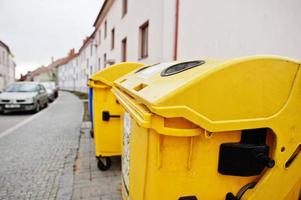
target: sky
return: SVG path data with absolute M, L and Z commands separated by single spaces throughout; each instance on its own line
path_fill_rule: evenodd
M 103 0 L 16 0 L 0 0 L 0 40 L 7 44 L 14 56 L 14 60 L 17 64 L 16 71 L 16 78 L 20 78 L 20 73 L 24 74 L 28 71 L 32 70 L 43 65 L 47 65 L 51 62 L 51 58 L 57 59 L 66 56 L 71 48 L 78 50 L 82 44 L 84 38 L 93 32 L 93 24 L 103 3 Z

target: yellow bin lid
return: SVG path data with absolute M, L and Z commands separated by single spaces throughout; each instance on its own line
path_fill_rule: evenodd
M 267 118 L 272 116 L 284 107 L 290 95 L 300 63 L 295 60 L 276 56 L 253 56 L 225 61 L 201 60 L 185 62 L 178 62 L 164 63 L 142 68 L 134 73 L 129 74 L 115 81 L 116 91 L 121 91 L 135 101 L 146 106 L 150 112 L 166 118 L 183 117 L 196 124 L 213 129 L 215 123 L 232 122 Z
M 119 63 L 108 67 L 102 70 L 91 75 L 91 76 L 88 82 L 88 86 L 93 87 L 93 83 L 91 82 L 101 82 L 106 85 L 108 86 L 112 86 L 114 81 L 119 78 L 132 71 L 144 65 L 145 64 L 140 63 L 130 62 L 122 62 L 124 63 Z

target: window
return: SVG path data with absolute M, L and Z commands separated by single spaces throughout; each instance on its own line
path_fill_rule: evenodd
M 99 37 L 99 41 L 98 43 L 100 46 L 101 42 L 101 30 L 99 30 L 99 36 L 98 34 Z
M 127 51 L 126 53 L 127 49 L 127 40 L 128 39 L 124 38 L 121 43 L 121 52 L 122 50 L 121 55 L 121 61 L 124 62 L 127 60 Z
M 101 70 L 101 58 L 98 58 L 98 70 Z
M 107 21 L 105 21 L 104 26 L 104 38 L 108 37 L 107 36 Z
M 148 21 L 141 26 L 140 27 L 140 40 L 139 45 L 140 43 L 139 53 L 139 57 L 140 59 L 145 58 L 148 56 L 148 37 L 149 29 L 149 25 Z
M 104 54 L 104 60 L 103 58 L 104 62 L 104 68 L 106 68 L 107 56 L 108 55 Z
M 93 42 L 91 42 L 90 47 L 90 56 L 92 56 L 93 52 Z
M 5 51 L 2 51 L 2 64 L 6 65 L 5 64 Z
M 113 28 L 111 32 L 111 49 L 113 50 L 114 49 L 115 35 L 115 29 Z
M 122 0 L 122 17 L 127 13 L 128 5 L 128 1 L 126 0 Z

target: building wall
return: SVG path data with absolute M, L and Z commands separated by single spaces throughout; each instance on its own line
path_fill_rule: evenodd
M 0 44 L 0 91 L 1 91 L 8 85 L 14 82 L 15 80 L 15 64 L 13 60 L 13 57 L 7 49 Z
M 211 57 L 224 58 L 235 57 L 258 54 L 273 54 L 301 59 L 301 14 L 300 10 L 301 4 L 301 0 L 289 0 L 285 1 L 277 0 L 267 0 L 263 1 L 257 0 L 246 0 L 242 1 L 236 0 L 221 1 L 217 0 L 191 0 L 187 1 L 180 1 L 179 49 L 179 59 L 185 59 Z
M 39 82 L 52 81 L 52 77 L 50 73 L 48 72 L 44 72 L 40 74 L 33 77 L 33 80 L 37 82 Z
M 76 85 L 77 72 L 76 69 L 77 68 L 76 61 L 76 57 L 75 57 L 65 64 L 62 65 L 58 67 L 58 72 L 59 80 L 58 85 L 61 89 L 68 90 L 72 91 L 77 90 Z
M 91 54 L 91 47 L 92 49 L 92 55 L 93 55 L 93 41 L 91 40 L 89 40 L 82 49 L 79 54 L 78 61 L 78 81 L 76 81 L 76 87 L 78 91 L 88 93 L 87 82 L 91 73 L 91 68 L 93 68 L 93 56 L 92 57 Z M 92 44 L 92 48 L 91 46 Z
M 151 64 L 172 59 L 173 35 L 171 33 L 174 27 L 173 18 L 173 13 L 175 5 L 174 1 L 166 1 L 156 0 L 150 1 L 146 0 L 132 1 L 128 0 L 128 8 L 127 12 L 123 17 L 122 12 L 122 1 L 115 1 L 106 16 L 101 22 L 97 24 L 97 28 L 94 41 L 97 45 L 97 55 L 96 62 L 100 57 L 101 63 L 101 69 L 105 67 L 104 60 L 104 53 L 107 57 L 107 60 L 112 60 L 116 63 L 121 62 L 121 41 L 125 38 L 127 38 L 127 61 L 138 61 Z M 149 47 L 148 51 L 149 53 L 148 57 L 141 59 L 139 57 L 139 27 L 148 21 L 149 23 Z M 114 27 L 115 31 L 115 45 L 113 50 L 111 47 L 111 32 Z M 105 28 L 105 20 L 107 23 L 107 37 L 104 36 Z M 94 65 L 99 67 L 98 63 L 97 61 Z M 99 41 L 99 37 L 101 37 L 101 42 Z M 98 36 L 100 32 L 102 36 Z
M 301 0 L 288 0 L 284 3 L 280 0 L 268 0 L 264 1 L 254 0 L 241 1 L 237 0 L 222 1 L 214 0 L 179 0 L 178 44 L 177 59 L 181 60 L 207 58 L 228 58 L 259 54 L 274 54 L 301 59 L 301 39 L 300 35 L 301 29 L 301 12 L 297 9 L 301 8 Z M 80 50 L 74 65 L 75 70 L 68 73 L 75 73 L 75 90 L 87 93 L 87 80 L 94 73 L 110 65 L 105 62 L 104 55 L 106 55 L 106 60 L 115 63 L 121 62 L 121 42 L 125 37 L 127 41 L 127 61 L 136 61 L 149 64 L 174 60 L 175 46 L 176 0 L 155 0 L 151 1 L 145 0 L 128 0 L 128 7 L 127 12 L 123 17 L 122 10 L 122 0 L 111 0 L 111 6 L 103 10 L 102 14 L 96 24 L 94 33 Z M 147 21 L 149 22 L 149 40 L 148 57 L 139 59 L 140 34 L 139 27 Z M 115 32 L 114 49 L 111 48 L 111 32 L 114 27 Z M 105 36 L 105 21 L 107 25 L 107 35 Z

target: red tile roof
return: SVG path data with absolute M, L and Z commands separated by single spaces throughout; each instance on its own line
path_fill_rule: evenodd
M 37 76 L 43 73 L 46 73 L 53 70 L 54 69 L 69 62 L 69 61 L 74 58 L 79 54 L 74 52 L 74 49 L 72 49 L 66 57 L 58 59 L 54 61 L 47 66 L 42 66 L 31 72 L 30 73 L 32 77 Z

